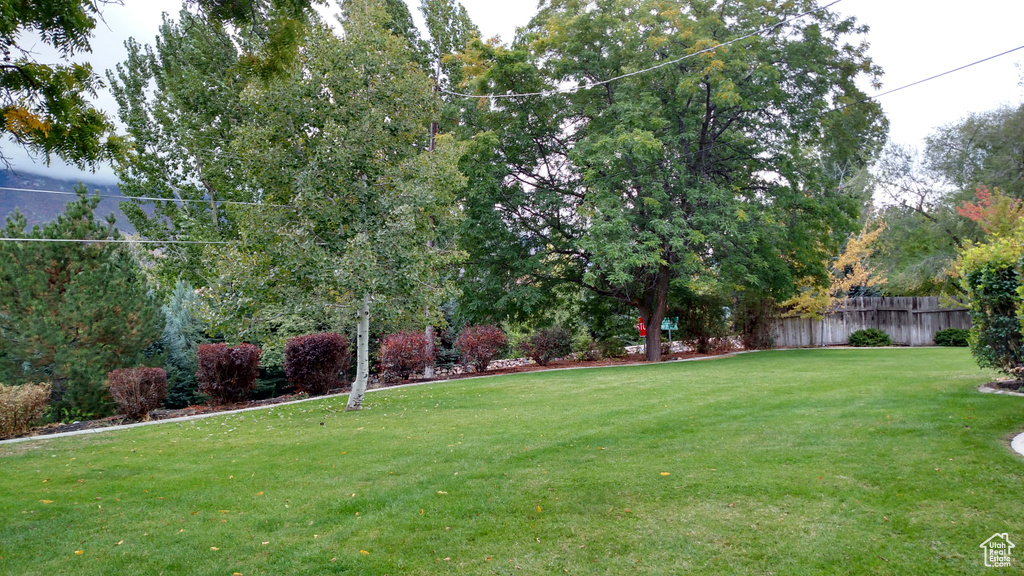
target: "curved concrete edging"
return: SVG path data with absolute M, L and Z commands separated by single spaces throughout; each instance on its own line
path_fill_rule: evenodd
M 110 432 L 152 425 L 199 420 L 212 417 L 229 415 L 259 410 L 265 410 L 307 402 L 347 396 L 348 392 L 314 397 L 269 405 L 244 408 L 235 410 L 215 412 L 157 420 L 67 432 L 32 436 L 4 440 L 0 440 L 0 445 L 43 440 L 89 434 Z M 406 387 L 455 382 L 509 375 L 513 374 L 482 375 L 453 379 L 416 382 L 367 390 L 367 393 L 392 390 Z M 557 368 L 542 371 L 556 371 L 629 367 L 634 366 L 657 365 L 640 362 L 635 363 L 599 366 L 588 366 Z M 748 353 L 759 352 L 758 349 L 748 351 L 738 351 L 720 355 L 670 360 L 660 364 L 667 364 L 678 362 L 718 359 Z

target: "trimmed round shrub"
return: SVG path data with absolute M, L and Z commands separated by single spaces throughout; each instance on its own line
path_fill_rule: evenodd
M 425 333 L 416 331 L 402 331 L 385 336 L 381 339 L 378 352 L 378 357 L 382 379 L 389 380 L 406 380 L 414 373 L 422 372 L 433 359 L 428 350 L 428 343 Z
M 11 386 L 0 384 L 0 439 L 13 437 L 26 433 L 32 422 L 42 417 L 47 407 L 51 396 L 51 385 L 47 383 L 40 384 L 27 384 Z
M 499 328 L 492 325 L 476 325 L 464 328 L 456 340 L 455 346 L 459 353 L 461 360 L 464 364 L 473 366 L 476 372 L 485 372 L 490 362 L 500 354 L 507 344 L 506 334 Z
M 625 347 L 625 343 L 621 340 L 617 338 L 613 338 L 608 340 L 603 340 L 597 343 L 597 346 L 600 357 L 604 358 L 615 359 L 627 357 L 627 351 Z
M 849 335 L 849 345 L 857 347 L 870 347 L 889 346 L 893 345 L 892 341 L 889 335 L 880 329 L 874 328 L 870 328 L 855 331 Z
M 970 331 L 966 329 L 952 328 L 947 329 L 936 332 L 933 339 L 936 346 L 968 347 L 969 343 L 968 339 Z
M 567 356 L 572 353 L 572 342 L 571 335 L 564 329 L 560 327 L 553 327 L 536 331 L 520 343 L 520 347 L 526 355 L 532 359 L 540 366 L 545 366 L 553 359 Z
M 222 343 L 200 345 L 198 349 L 198 370 L 196 374 L 200 392 L 209 397 L 213 404 L 227 404 L 244 400 L 249 392 L 254 388 L 259 372 L 259 360 L 262 353 L 261 349 L 251 344 L 242 344 L 232 347 Z
M 119 413 L 131 419 L 141 419 L 148 415 L 152 410 L 158 408 L 167 396 L 168 384 L 167 372 L 161 368 L 129 368 L 114 370 L 108 373 L 105 385 L 111 397 L 117 405 Z
M 296 387 L 298 391 L 314 396 L 326 394 L 329 390 L 343 384 L 343 380 L 338 377 L 349 369 L 351 359 L 347 336 L 335 333 L 319 333 L 290 338 L 285 345 L 283 367 L 288 382 Z

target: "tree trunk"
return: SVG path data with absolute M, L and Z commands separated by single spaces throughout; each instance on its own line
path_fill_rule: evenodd
M 435 329 L 433 325 L 427 325 L 425 333 L 427 343 L 426 348 L 427 355 L 429 359 L 428 363 L 424 369 L 424 378 L 433 378 L 435 375 L 435 354 L 436 350 L 435 345 Z
M 652 362 L 661 361 L 661 324 L 666 315 L 669 280 L 669 272 L 668 267 L 663 265 L 659 268 L 654 287 L 645 295 L 644 300 L 640 308 L 641 315 L 647 328 L 647 333 L 645 341 L 646 351 L 646 360 Z
M 363 303 L 358 313 L 357 336 L 357 372 L 355 381 L 353 382 L 346 411 L 360 410 L 367 386 L 369 359 L 368 349 L 369 331 L 369 309 L 370 297 L 367 293 L 363 298 Z

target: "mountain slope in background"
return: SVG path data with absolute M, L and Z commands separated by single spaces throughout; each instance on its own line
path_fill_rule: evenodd
M 74 187 L 78 184 L 78 180 L 65 180 L 52 178 L 41 175 L 3 171 L 0 175 L 0 218 L 5 218 L 19 208 L 28 220 L 28 229 L 35 225 L 41 225 L 53 219 L 63 211 L 64 205 L 74 199 Z M 103 197 L 96 211 L 96 217 L 101 219 L 112 213 L 116 216 L 118 229 L 127 235 L 136 232 L 119 208 L 120 199 Z M 84 182 L 91 196 L 98 191 L 102 195 L 121 195 L 118 186 L 113 184 L 100 184 Z M 59 194 L 27 191 L 23 190 L 49 191 L 64 192 L 69 194 Z M 5 221 L 0 221 L 1 227 Z

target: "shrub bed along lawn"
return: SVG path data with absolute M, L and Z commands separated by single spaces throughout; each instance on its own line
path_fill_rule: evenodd
M 0 574 L 514 574 L 975 574 L 983 572 L 981 543 L 997 531 L 1024 540 L 1023 460 L 1009 451 L 1005 442 L 1024 427 L 1024 398 L 979 394 L 975 388 L 993 375 L 978 370 L 964 349 L 771 351 L 710 361 L 618 368 L 529 373 L 379 391 L 369 394 L 367 410 L 344 414 L 344 397 L 190 422 L 0 446 Z

